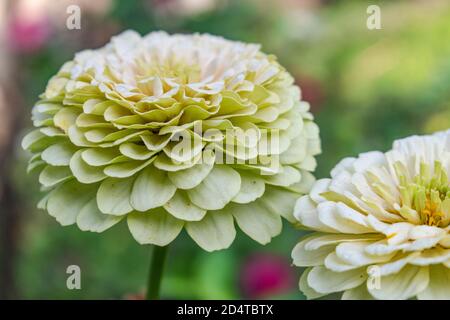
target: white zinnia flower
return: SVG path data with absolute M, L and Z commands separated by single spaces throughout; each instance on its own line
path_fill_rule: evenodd
M 392 150 L 385 153 L 375 151 L 361 154 L 358 158 L 345 158 L 331 171 L 331 178 L 318 180 L 313 187 L 309 195 L 301 197 L 296 204 L 295 215 L 302 225 L 317 232 L 308 235 L 297 244 L 292 253 L 294 265 L 307 267 L 300 280 L 300 288 L 308 298 L 315 298 L 332 293 L 343 292 L 342 299 L 406 299 L 415 297 L 419 299 L 450 299 L 450 188 L 449 184 L 450 164 L 450 130 L 429 136 L 414 136 L 394 142 Z
M 199 246 L 208 251 L 223 249 L 231 245 L 236 235 L 235 222 L 248 236 L 264 245 L 281 232 L 282 216 L 293 222 L 292 212 L 296 199 L 303 193 L 308 192 L 314 180 L 315 155 L 320 152 L 318 129 L 314 122 L 307 103 L 300 101 L 300 91 L 291 77 L 273 56 L 262 53 L 258 45 L 231 41 L 211 35 L 169 35 L 163 32 L 154 32 L 142 37 L 131 30 L 114 37 L 104 48 L 79 52 L 72 61 L 67 62 L 49 82 L 45 91 L 33 109 L 33 121 L 37 128 L 24 138 L 23 147 L 33 153 L 28 170 L 40 171 L 39 180 L 47 195 L 39 205 L 63 225 L 77 224 L 81 230 L 101 232 L 126 218 L 131 233 L 139 243 L 164 246 L 173 241 L 184 228 Z M 278 137 L 278 148 L 267 147 L 274 136 Z M 226 154 L 226 163 L 220 163 L 220 154 Z M 253 137 L 242 135 L 243 131 L 254 133 Z M 205 135 L 212 130 L 216 135 Z

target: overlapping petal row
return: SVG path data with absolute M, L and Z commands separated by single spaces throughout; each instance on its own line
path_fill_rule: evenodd
M 30 161 L 29 170 L 40 171 L 39 180 L 46 195 L 39 205 L 63 225 L 77 224 L 81 230 L 102 232 L 126 217 L 131 234 L 138 242 L 165 245 L 174 240 L 183 228 L 204 249 L 210 251 L 229 247 L 235 236 L 235 223 L 254 240 L 266 244 L 282 230 L 281 216 L 293 222 L 292 212 L 297 196 L 308 191 L 315 180 L 311 173 L 316 165 L 314 156 L 320 152 L 319 136 L 307 103 L 300 101 L 300 91 L 289 74 L 278 64 L 275 58 L 259 51 L 259 46 L 230 41 L 210 35 L 169 35 L 159 31 L 142 37 L 130 30 L 115 37 L 103 48 L 78 52 L 73 61 L 67 62 L 51 80 L 32 112 L 35 129 L 24 138 L 23 147 L 34 154 Z M 180 142 L 188 141 L 188 152 L 179 152 Z M 251 132 L 250 138 L 241 132 Z M 204 134 L 212 130 L 216 133 L 211 135 Z
M 427 299 L 450 299 L 450 131 L 428 136 L 414 136 L 394 142 L 393 148 L 386 153 L 372 152 L 362 154 L 357 158 L 345 158 L 332 170 L 330 179 L 317 180 L 309 195 L 301 197 L 297 203 L 294 214 L 303 226 L 316 231 L 302 239 L 293 250 L 292 256 L 297 266 L 307 267 L 300 280 L 300 288 L 308 298 L 316 298 L 330 294 L 343 292 L 342 299 L 406 299 L 410 298 Z

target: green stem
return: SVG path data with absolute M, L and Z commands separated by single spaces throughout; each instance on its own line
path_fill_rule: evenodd
M 155 300 L 159 299 L 159 292 L 162 279 L 163 271 L 167 253 L 168 246 L 153 246 L 152 257 L 147 286 L 146 299 L 149 300 Z

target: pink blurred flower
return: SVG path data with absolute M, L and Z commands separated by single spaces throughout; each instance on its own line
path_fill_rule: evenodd
M 276 295 L 286 293 L 294 288 L 296 282 L 294 272 L 291 267 L 289 261 L 283 257 L 270 254 L 255 254 L 245 261 L 240 273 L 240 286 L 243 292 L 244 297 L 247 298 L 254 299 L 266 297 L 270 295 Z
M 26 19 L 16 15 L 12 17 L 9 22 L 7 31 L 8 41 L 11 48 L 16 51 L 26 53 L 31 53 L 39 50 L 47 43 L 51 35 L 51 25 L 48 19 L 44 16 L 34 19 Z
M 322 104 L 325 100 L 325 93 L 321 82 L 313 77 L 305 75 L 297 75 L 295 79 L 296 84 L 300 86 L 302 94 L 302 100 L 309 102 L 311 107 L 311 111 L 314 113 L 320 110 Z

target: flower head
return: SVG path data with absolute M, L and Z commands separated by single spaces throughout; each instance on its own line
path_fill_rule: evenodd
M 204 249 L 209 251 L 227 248 L 235 238 L 235 223 L 253 239 L 263 244 L 267 243 L 282 230 L 281 215 L 293 222 L 292 210 L 297 196 L 308 191 L 314 180 L 310 172 L 315 168 L 314 156 L 321 151 L 318 130 L 308 110 L 308 104 L 300 101 L 300 91 L 289 74 L 279 65 L 274 57 L 261 52 L 258 45 L 239 43 L 208 35 L 169 35 L 163 32 L 155 32 L 142 37 L 131 30 L 115 37 L 103 48 L 79 52 L 72 61 L 67 62 L 49 82 L 40 100 L 33 109 L 33 122 L 37 128 L 24 138 L 23 147 L 35 154 L 30 161 L 30 170 L 40 170 L 39 180 L 47 194 L 40 204 L 63 225 L 77 224 L 81 230 L 102 232 L 126 217 L 131 234 L 140 243 L 166 245 L 176 238 L 183 228 Z
M 343 290 L 343 299 L 406 299 L 414 297 L 421 299 L 450 299 L 450 186 L 449 182 L 450 168 L 450 130 L 429 136 L 415 136 L 395 141 L 392 149 L 386 153 L 374 152 L 360 154 L 358 158 L 345 158 L 332 170 L 330 179 L 317 180 L 310 194 L 299 199 L 295 209 L 295 216 L 303 225 L 316 231 L 299 242 L 292 252 L 295 265 L 308 267 L 300 279 L 300 288 L 310 299 Z

